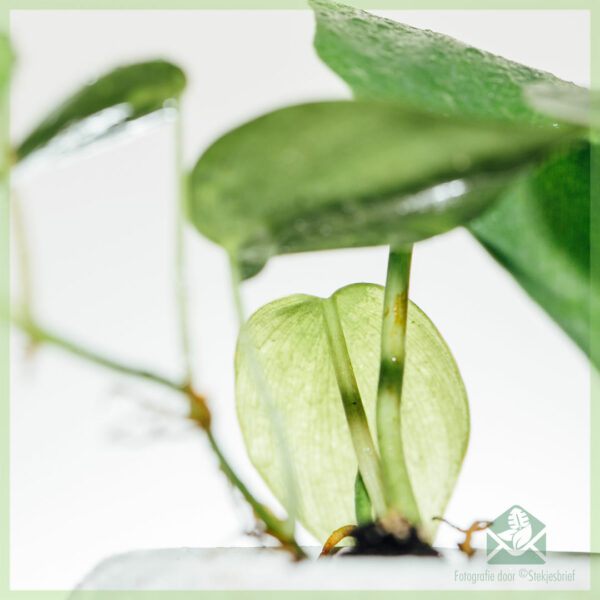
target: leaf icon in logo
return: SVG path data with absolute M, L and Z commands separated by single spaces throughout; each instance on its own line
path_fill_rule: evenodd
M 513 547 L 516 550 L 520 549 L 526 545 L 530 540 L 532 536 L 532 528 L 530 523 L 523 528 L 517 531 L 512 539 Z
M 527 513 L 521 509 L 515 506 L 511 511 L 508 517 L 508 522 L 511 529 L 516 530 L 524 528 L 529 525 L 529 519 Z
M 508 529 L 508 530 L 502 532 L 497 535 L 503 540 L 506 541 L 512 541 L 513 537 L 517 530 L 512 529 Z
M 532 535 L 532 528 L 527 514 L 521 509 L 515 506 L 511 511 L 508 517 L 508 522 L 510 529 L 503 531 L 497 535 L 504 541 L 512 541 L 513 548 L 516 550 L 523 548 L 531 539 Z

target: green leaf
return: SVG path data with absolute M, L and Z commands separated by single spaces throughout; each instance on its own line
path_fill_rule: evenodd
M 598 98 L 590 92 L 553 76 L 470 47 L 444 35 L 413 28 L 354 9 L 322 0 L 312 0 L 317 22 L 315 46 L 321 58 L 351 86 L 357 96 L 392 100 L 440 113 L 499 120 L 511 126 L 518 122 L 550 129 L 557 119 L 584 125 L 597 120 Z M 589 352 L 589 309 L 600 306 L 600 282 L 594 281 L 590 289 L 590 265 L 589 261 L 590 215 L 590 191 L 589 150 L 576 145 L 571 152 L 561 154 L 507 188 L 498 201 L 477 222 L 467 225 L 477 238 L 584 351 Z
M 541 83 L 528 85 L 525 89 L 525 96 L 531 107 L 555 120 L 596 128 L 600 127 L 600 92 L 577 87 L 567 84 L 562 87 Z
M 243 125 L 217 140 L 200 158 L 190 177 L 190 217 L 200 232 L 223 246 L 242 264 L 245 278 L 257 273 L 273 254 L 385 244 L 408 244 L 448 230 L 480 213 L 519 169 L 543 156 L 554 145 L 570 134 L 569 127 L 544 130 L 524 126 L 510 127 L 432 115 L 374 101 L 308 103 L 278 110 Z
M 542 72 L 464 44 L 448 36 L 427 30 L 423 30 L 375 16 L 363 11 L 325 0 L 309 0 L 315 12 L 317 27 L 314 45 L 320 58 L 350 86 L 357 97 L 394 100 L 438 113 L 506 121 L 520 121 L 537 124 L 553 124 L 552 118 L 541 114 L 529 105 L 523 93 L 525 86 L 542 82 L 548 86 L 555 85 L 562 90 L 565 86 L 577 88 L 548 73 Z
M 281 414 L 298 482 L 298 517 L 302 524 L 322 542 L 336 528 L 356 522 L 354 499 L 357 465 L 330 354 L 323 313 L 323 299 L 305 295 L 294 295 L 270 303 L 255 313 L 244 326 L 256 347 L 269 389 Z M 455 484 L 467 446 L 469 431 L 469 415 L 466 393 L 456 365 L 439 332 L 419 308 L 411 303 L 408 314 L 406 374 L 403 386 L 402 430 L 409 473 L 428 539 L 433 539 L 438 524 L 430 518 L 442 514 Z M 342 327 L 371 430 L 375 428 L 375 409 L 378 379 L 383 288 L 372 284 L 356 284 L 338 290 L 334 295 Z M 238 416 L 250 458 L 280 502 L 285 498 L 285 476 L 274 457 L 278 455 L 277 437 L 272 429 L 267 407 L 251 376 L 248 358 L 239 347 L 236 356 L 236 397 Z
M 114 70 L 82 88 L 56 108 L 21 142 L 17 149 L 17 158 L 21 160 L 45 146 L 60 134 L 71 133 L 75 138 L 69 145 L 76 146 L 86 144 L 103 136 L 126 123 L 163 108 L 166 100 L 178 98 L 184 89 L 186 82 L 185 75 L 179 67 L 162 60 L 156 60 L 121 67 Z M 84 131 L 82 126 L 90 122 L 90 117 L 96 117 L 95 121 L 88 131 Z
M 590 282 L 590 145 L 586 144 L 577 150 L 557 155 L 539 168 L 532 175 L 511 186 L 496 205 L 470 224 L 470 229 L 493 256 L 510 271 L 527 293 L 543 307 L 585 352 L 589 354 L 590 338 L 590 300 L 596 302 L 595 311 L 600 305 L 600 289 L 598 281 Z M 600 235 L 600 229 L 596 223 L 596 235 Z

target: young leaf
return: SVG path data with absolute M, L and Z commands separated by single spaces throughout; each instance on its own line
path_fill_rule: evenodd
M 343 102 L 310 103 L 278 110 L 245 124 L 220 138 L 201 156 L 190 177 L 190 217 L 200 232 L 223 246 L 244 265 L 244 277 L 258 273 L 270 256 L 282 253 L 385 244 L 407 244 L 444 232 L 476 216 L 488 205 L 517 170 L 537 160 L 571 133 L 569 127 L 543 130 L 524 126 L 510 127 L 432 115 L 386 103 L 369 101 Z
M 298 517 L 305 527 L 323 542 L 334 529 L 356 522 L 354 499 L 357 464 L 332 363 L 323 314 L 323 299 L 305 295 L 294 295 L 270 303 L 255 313 L 245 326 L 256 347 L 265 376 L 282 417 L 298 480 Z M 408 311 L 407 362 L 403 387 L 402 430 L 409 473 L 428 539 L 432 540 L 438 523 L 431 518 L 442 513 L 455 484 L 466 449 L 469 432 L 469 416 L 466 394 L 459 372 L 445 343 L 431 321 L 412 303 Z M 378 374 L 383 287 L 370 284 L 356 284 L 338 290 L 333 296 L 370 427 L 374 430 Z M 275 495 L 283 502 L 285 495 L 285 478 L 277 460 L 277 438 L 271 428 L 267 408 L 251 377 L 248 356 L 238 348 L 236 356 L 236 397 L 238 416 L 250 458 Z
M 597 96 L 592 96 L 591 116 L 589 91 L 558 79 L 554 76 L 470 47 L 444 35 L 417 29 L 325 0 L 312 0 L 317 22 L 315 45 L 320 57 L 351 86 L 357 96 L 391 100 L 439 113 L 491 119 L 513 125 L 518 122 L 550 129 L 558 119 L 584 125 L 597 122 Z M 590 293 L 590 202 L 599 200 L 590 196 L 589 145 L 586 151 L 575 145 L 570 153 L 559 155 L 524 179 L 514 181 L 480 219 L 467 225 L 475 236 L 585 352 L 589 352 L 589 309 L 600 311 L 600 281 L 592 281 Z M 592 227 L 600 228 L 600 223 L 592 223 Z
M 17 149 L 17 159 L 21 160 L 45 146 L 59 135 L 68 131 L 81 138 L 81 144 L 88 143 L 103 136 L 128 122 L 163 108 L 165 100 L 178 98 L 184 89 L 186 81 L 184 73 L 179 67 L 162 60 L 134 64 L 118 68 L 87 85 L 66 100 L 52 111 L 21 143 Z M 81 132 L 81 126 L 91 117 L 98 117 L 89 131 Z

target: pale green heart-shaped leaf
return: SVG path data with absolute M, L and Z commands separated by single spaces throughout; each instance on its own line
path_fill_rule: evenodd
M 480 213 L 497 195 L 499 190 L 520 169 L 543 156 L 556 144 L 573 134 L 569 127 L 547 130 L 520 126 L 510 127 L 437 116 L 376 101 L 341 102 L 309 103 L 278 110 L 243 125 L 217 140 L 199 159 L 190 177 L 190 217 L 200 232 L 225 247 L 243 266 L 245 278 L 259 271 L 274 254 L 325 249 L 387 244 L 408 244 L 448 230 Z
M 16 160 L 21 160 L 38 150 L 46 146 L 60 135 L 70 134 L 67 145 L 69 150 L 96 140 L 129 122 L 164 108 L 165 101 L 178 98 L 184 89 L 186 81 L 183 71 L 173 64 L 162 60 L 149 61 L 117 68 L 84 87 L 53 110 L 19 145 L 16 152 Z
M 244 326 L 253 342 L 275 405 L 279 409 L 296 473 L 298 488 L 298 519 L 321 542 L 336 528 L 356 522 L 354 501 L 357 464 L 330 355 L 323 313 L 323 299 L 306 295 L 293 295 L 273 302 L 258 310 Z M 436 328 L 421 310 L 411 303 L 408 311 L 407 358 L 402 405 L 402 431 L 409 474 L 428 539 L 432 540 L 438 524 L 431 518 L 442 514 L 455 484 L 467 446 L 469 431 L 469 410 L 464 385 L 452 356 Z M 373 284 L 356 284 L 340 289 L 333 295 L 371 430 L 375 428 L 375 409 L 379 368 L 381 319 L 383 304 L 383 288 Z M 236 397 L 238 416 L 250 458 L 277 498 L 283 502 L 285 497 L 285 477 L 281 470 L 277 437 L 272 428 L 269 411 L 254 382 L 246 353 L 238 346 L 236 357 Z
M 598 95 L 542 72 L 471 47 L 442 34 L 417 29 L 346 6 L 324 0 L 311 0 L 317 23 L 315 46 L 322 60 L 350 85 L 357 97 L 368 97 L 407 104 L 437 113 L 492 119 L 511 125 L 525 123 L 551 129 L 558 120 L 583 125 L 598 124 Z M 591 195 L 589 145 L 583 152 L 579 143 L 568 153 L 560 153 L 522 179 L 516 180 L 501 193 L 498 201 L 479 218 L 466 225 L 474 235 L 585 352 L 590 352 L 590 309 L 597 315 L 593 321 L 600 324 L 600 282 L 596 275 L 592 280 L 589 257 L 591 236 L 600 234 L 600 221 L 590 218 L 590 202 L 597 203 L 599 198 Z M 600 366 L 600 355 L 593 360 Z M 582 129 L 582 138 L 589 133 Z

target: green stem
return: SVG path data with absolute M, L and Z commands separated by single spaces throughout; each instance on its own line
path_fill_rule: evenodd
M 177 197 L 178 201 L 176 217 L 175 247 L 175 283 L 181 348 L 184 364 L 186 380 L 191 383 L 193 375 L 191 360 L 187 298 L 185 244 L 185 229 L 187 221 L 188 183 L 188 175 L 183 166 L 183 143 L 182 122 L 179 103 L 176 110 L 175 133 L 175 174 L 177 181 Z
M 13 315 L 13 322 L 36 342 L 50 344 L 78 357 L 116 372 L 130 376 L 147 380 L 184 394 L 190 401 L 192 418 L 196 415 L 202 415 L 196 419 L 207 435 L 211 447 L 218 459 L 222 470 L 232 485 L 237 488 L 253 509 L 256 516 L 265 524 L 266 532 L 280 541 L 283 547 L 290 551 L 296 558 L 304 558 L 305 554 L 289 531 L 288 523 L 279 519 L 266 507 L 255 498 L 236 474 L 227 460 L 214 437 L 210 425 L 210 416 L 206 417 L 205 411 L 198 407 L 198 403 L 203 403 L 204 399 L 196 393 L 187 382 L 179 382 L 155 373 L 120 363 L 63 338 L 51 332 L 23 316 L 17 316 Z
M 251 375 L 266 406 L 276 440 L 277 446 L 280 452 L 281 469 L 285 479 L 284 484 L 286 492 L 286 496 L 284 504 L 287 511 L 287 526 L 291 536 L 295 529 L 295 523 L 298 507 L 298 493 L 294 465 L 288 441 L 286 435 L 280 412 L 276 406 L 262 369 L 256 348 L 247 331 L 243 326 L 245 321 L 244 308 L 241 293 L 241 277 L 239 265 L 234 257 L 230 257 L 231 286 L 239 329 L 239 347 L 247 357 Z
M 297 543 L 292 533 L 290 534 L 287 521 L 282 521 L 273 515 L 273 513 L 264 505 L 256 500 L 244 484 L 237 476 L 224 456 L 211 431 L 207 430 L 207 435 L 210 444 L 219 461 L 222 470 L 226 475 L 229 480 L 241 493 L 244 498 L 252 507 L 256 516 L 265 524 L 267 533 L 275 537 L 298 558 L 302 558 L 307 557 L 305 553 Z
M 372 508 L 369 496 L 360 472 L 357 472 L 355 480 L 355 510 L 357 522 L 359 526 L 373 522 L 372 512 Z
M 132 377 L 144 379 L 179 392 L 187 393 L 187 382 L 179 382 L 143 369 L 118 362 L 100 354 L 85 348 L 46 329 L 29 319 L 26 314 L 16 316 L 12 314 L 12 321 L 31 338 L 32 342 L 50 344 L 78 357 L 106 368 Z
M 412 249 L 404 250 L 390 248 L 386 285 L 385 289 L 381 339 L 381 359 L 376 414 L 379 448 L 381 454 L 382 470 L 387 504 L 389 508 L 399 513 L 412 524 L 418 524 L 421 519 L 411 485 L 404 454 L 401 426 L 401 399 L 405 360 L 405 349 L 407 322 L 409 279 Z
M 241 292 L 241 286 L 242 282 L 240 269 L 238 261 L 234 257 L 230 255 L 230 263 L 231 285 L 232 294 L 234 302 L 234 306 L 238 323 L 238 329 L 242 329 L 246 319 Z
M 335 373 L 360 472 L 377 516 L 381 518 L 386 512 L 386 506 L 379 458 L 369 428 L 366 415 L 350 359 L 337 308 L 336 298 L 333 296 L 322 301 L 323 311 L 330 351 Z

